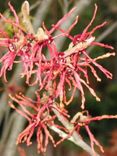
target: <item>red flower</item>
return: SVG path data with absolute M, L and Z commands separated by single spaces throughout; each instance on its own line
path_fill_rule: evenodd
M 3 74 L 4 77 L 4 80 L 7 81 L 6 76 L 6 71 L 8 70 L 12 70 L 13 63 L 16 56 L 16 49 L 12 43 L 9 43 L 9 49 L 8 53 L 3 56 L 0 60 L 0 63 L 2 63 L 2 66 L 0 72 L 0 78 Z
M 62 129 L 65 130 L 63 127 L 56 124 L 55 123 L 56 115 L 52 115 L 52 108 L 56 109 L 60 113 L 66 117 L 68 117 L 68 115 L 58 107 L 53 105 L 53 99 L 51 96 L 49 97 L 45 95 L 44 94 L 42 98 L 41 99 L 37 93 L 37 101 L 34 101 L 29 98 L 24 96 L 21 93 L 20 95 L 16 95 L 16 97 L 12 97 L 10 94 L 11 99 L 15 102 L 18 103 L 21 108 L 21 109 L 16 107 L 13 103 L 9 102 L 9 105 L 24 117 L 28 120 L 29 124 L 28 125 L 19 135 L 17 139 L 17 144 L 24 142 L 29 146 L 32 142 L 31 139 L 34 133 L 35 132 L 36 132 L 37 142 L 37 146 L 38 152 L 42 152 L 42 153 L 46 151 L 49 140 L 55 145 L 55 142 L 49 130 L 49 126 L 51 126 L 53 125 Z
M 75 115 L 71 121 L 72 124 L 74 124 L 74 128 L 75 127 L 71 133 L 73 133 L 74 130 L 77 130 L 78 133 L 80 133 L 80 130 L 83 126 L 87 132 L 89 137 L 92 150 L 94 154 L 94 156 L 96 156 L 95 152 L 94 145 L 96 145 L 100 148 L 101 152 L 104 152 L 103 148 L 100 144 L 95 138 L 91 131 L 90 132 L 89 124 L 91 124 L 91 122 L 96 121 L 98 121 L 106 119 L 117 119 L 117 115 L 104 115 L 95 117 L 91 117 L 88 112 L 89 111 L 82 111 L 84 112 L 79 112 Z

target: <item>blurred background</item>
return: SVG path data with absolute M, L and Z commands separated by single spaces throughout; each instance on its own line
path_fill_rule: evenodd
M 108 25 L 101 29 L 96 32 L 95 35 L 98 41 L 112 45 L 115 49 L 115 53 L 117 48 L 117 0 L 33 0 L 29 0 L 31 7 L 31 17 L 35 31 L 42 24 L 43 20 L 48 28 L 55 23 L 66 13 L 74 6 L 76 6 L 76 10 L 70 19 L 62 26 L 66 28 L 73 20 L 78 14 L 80 16 L 78 24 L 72 32 L 72 34 L 80 34 L 85 27 L 89 22 L 93 14 L 95 2 L 98 6 L 98 12 L 94 23 L 92 26 L 92 28 L 98 24 L 102 23 L 104 21 L 108 21 Z M 0 156 L 16 156 L 21 149 L 19 148 L 16 152 L 16 147 L 15 143 L 17 136 L 22 129 L 24 125 L 25 121 L 11 110 L 7 105 L 8 101 L 8 93 L 13 92 L 15 93 L 20 91 L 25 92 L 27 88 L 19 79 L 17 76 L 17 73 L 20 69 L 15 68 L 13 73 L 9 73 L 9 83 L 5 85 L 4 80 L 0 79 Z M 98 71 L 99 74 L 102 79 L 102 83 L 97 83 L 91 74 L 90 76 L 92 87 L 96 90 L 98 94 L 101 98 L 101 102 L 97 103 L 93 97 L 87 92 L 86 95 L 86 107 L 89 111 L 92 116 L 107 114 L 117 114 L 117 56 L 108 58 L 101 62 L 100 63 L 110 71 L 113 73 L 113 79 L 111 80 L 107 79 L 102 73 Z M 104 146 L 105 150 L 105 156 L 113 156 L 117 155 L 117 120 L 103 120 L 105 121 L 95 122 L 90 125 L 91 130 L 98 140 Z M 59 156 L 63 155 L 70 156 L 88 156 L 88 154 L 84 152 L 79 148 L 72 143 L 66 141 L 54 149 L 50 143 L 46 155 L 49 156 Z M 8 4 L 9 0 L 0 0 L 0 12 L 4 14 L 8 17 L 12 16 L 11 15 L 8 8 Z M 95 57 L 108 51 L 108 49 L 93 47 L 88 49 L 91 56 Z M 37 156 L 35 141 L 35 136 L 34 139 L 34 144 L 30 147 L 26 147 L 25 145 L 21 145 L 26 151 L 26 156 Z M 79 108 L 77 97 L 74 98 L 73 104 L 69 106 L 69 110 L 72 116 Z M 20 8 L 23 0 L 10 0 L 11 3 L 15 8 L 18 13 L 20 13 Z M 60 50 L 65 50 L 70 42 L 63 39 L 57 41 Z M 82 131 L 82 135 L 83 135 L 86 141 L 88 141 L 85 131 Z M 32 87 L 28 94 L 29 95 L 34 92 Z M 4 27 L 3 23 L 0 20 L 0 26 Z M 14 84 L 16 89 L 14 91 Z M 17 82 L 13 81 L 17 79 Z

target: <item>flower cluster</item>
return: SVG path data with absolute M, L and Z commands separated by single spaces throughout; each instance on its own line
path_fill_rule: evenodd
M 20 25 L 18 17 L 10 3 L 9 4 L 10 8 L 13 13 L 15 17 L 15 21 L 10 21 L 1 14 L 1 18 L 12 25 L 15 29 L 14 36 L 11 38 L 7 36 L 1 38 L 0 45 L 8 48 L 8 52 L 0 59 L 2 66 L 0 72 L 0 77 L 2 74 L 7 82 L 6 75 L 7 70 L 12 70 L 13 64 L 18 63 L 22 64 L 23 68 L 22 70 L 21 77 L 26 77 L 26 83 L 29 85 L 34 85 L 39 84 L 39 90 L 42 90 L 44 88 L 48 88 L 48 85 L 51 81 L 56 84 L 55 94 L 56 98 L 60 97 L 60 103 L 67 104 L 71 103 L 75 93 L 75 90 L 78 89 L 81 94 L 81 101 L 82 105 L 81 108 L 84 109 L 84 105 L 85 101 L 83 85 L 88 88 L 91 94 L 95 97 L 97 101 L 100 101 L 99 96 L 98 98 L 95 92 L 91 87 L 88 76 L 88 69 L 91 69 L 91 71 L 97 80 L 98 81 L 102 81 L 99 77 L 96 72 L 95 67 L 100 69 L 106 76 L 108 78 L 112 79 L 112 74 L 107 70 L 99 64 L 98 65 L 97 60 L 105 58 L 116 54 L 112 52 L 92 59 L 86 50 L 89 46 L 96 45 L 111 49 L 114 47 L 101 43 L 95 42 L 95 38 L 96 37 L 92 36 L 95 31 L 100 28 L 106 24 L 105 22 L 97 26 L 92 30 L 88 32 L 89 27 L 91 26 L 96 16 L 97 6 L 95 6 L 95 11 L 92 19 L 88 26 L 84 30 L 81 35 L 70 36 L 70 32 L 77 23 L 77 18 L 67 31 L 63 30 L 60 26 L 72 13 L 75 10 L 73 9 L 54 25 L 52 27 L 49 31 L 43 23 L 43 28 L 39 28 L 36 34 L 34 33 L 30 34 Z M 64 36 L 70 38 L 71 42 L 67 50 L 62 52 L 59 52 L 56 47 L 55 38 L 59 37 Z M 69 91 L 73 90 L 70 100 L 66 101 L 66 86 L 69 86 Z M 52 33 L 56 30 L 60 30 L 60 34 L 57 36 L 52 36 Z M 49 59 L 46 55 L 45 49 L 49 49 L 48 50 Z M 58 79 L 60 81 L 55 81 Z
M 23 19 L 21 23 L 12 5 L 9 2 L 9 7 L 15 18 L 15 20 L 8 19 L 1 14 L 0 15 L 1 19 L 6 23 L 12 25 L 13 29 L 13 33 L 12 37 L 7 34 L 4 30 L 0 30 L 1 33 L 0 44 L 1 47 L 6 47 L 7 51 L 0 59 L 0 63 L 2 64 L 0 71 L 0 77 L 3 76 L 5 81 L 7 81 L 6 75 L 7 71 L 12 70 L 14 63 L 21 64 L 22 66 L 22 71 L 19 76 L 26 78 L 26 82 L 29 86 L 33 86 L 38 85 L 38 90 L 36 93 L 37 99 L 38 100 L 34 101 L 29 98 L 22 95 L 23 94 L 18 94 L 14 97 L 10 95 L 10 98 L 15 102 L 19 104 L 20 108 L 18 108 L 10 101 L 9 105 L 24 117 L 28 120 L 29 124 L 25 130 L 21 133 L 20 133 L 16 143 L 26 142 L 29 146 L 31 143 L 31 139 L 34 132 L 36 128 L 36 130 L 38 149 L 39 152 L 45 152 L 48 144 L 49 139 L 54 145 L 58 145 L 56 144 L 49 129 L 52 125 L 66 132 L 69 136 L 73 134 L 64 126 L 57 125 L 56 122 L 57 117 L 53 110 L 53 109 L 59 112 L 61 116 L 63 116 L 70 121 L 66 106 L 72 102 L 76 91 L 78 89 L 81 95 L 81 109 L 85 109 L 85 97 L 84 86 L 88 89 L 91 94 L 95 97 L 98 102 L 100 99 L 90 85 L 89 76 L 89 69 L 93 74 L 97 81 L 102 81 L 101 80 L 96 71 L 97 67 L 107 78 L 112 79 L 112 74 L 96 61 L 115 55 L 115 52 L 109 52 L 101 56 L 95 58 L 91 58 L 87 50 L 87 48 L 94 45 L 110 49 L 113 49 L 113 47 L 109 45 L 101 43 L 95 41 L 94 32 L 104 26 L 108 22 L 105 22 L 95 27 L 90 31 L 88 30 L 93 23 L 96 16 L 97 10 L 97 6 L 96 4 L 93 16 L 90 22 L 81 34 L 73 35 L 70 34 L 71 30 L 75 27 L 78 21 L 78 16 L 75 20 L 71 26 L 66 30 L 62 29 L 61 26 L 69 17 L 73 12 L 76 9 L 74 8 L 69 12 L 61 19 L 48 30 L 44 23 L 38 30 L 36 34 L 32 27 L 31 23 L 29 19 L 29 5 L 27 1 L 25 1 L 22 6 L 22 13 Z M 74 126 L 73 130 L 77 130 L 84 126 L 88 133 L 91 140 L 91 146 L 94 151 L 94 143 L 100 147 L 102 152 L 103 152 L 102 148 L 96 140 L 93 135 L 90 131 L 88 125 L 91 121 L 95 120 L 99 120 L 105 118 L 112 118 L 108 116 L 98 118 L 91 118 L 87 119 L 87 116 L 83 115 L 83 122 L 77 119 L 81 117 L 78 114 L 76 119 L 76 115 L 71 122 Z M 67 50 L 61 52 L 57 49 L 56 42 L 56 38 L 60 38 L 65 37 L 69 39 L 70 43 Z M 68 92 L 72 92 L 69 101 L 66 96 Z M 60 33 L 56 36 L 52 34 L 58 29 Z M 87 120 L 84 120 L 85 116 Z
M 31 144 L 32 144 L 31 139 L 33 135 L 35 130 L 37 131 L 36 133 L 37 141 L 38 147 L 37 145 L 38 152 L 42 152 L 42 153 L 46 152 L 46 150 L 49 140 L 53 143 L 54 146 L 56 146 L 55 142 L 52 136 L 49 131 L 49 127 L 53 126 L 53 125 L 65 131 L 67 131 L 64 127 L 57 125 L 55 121 L 56 117 L 57 116 L 52 114 L 52 109 L 54 109 L 58 111 L 63 116 L 68 118 L 68 114 L 63 110 L 53 104 L 53 97 L 51 96 L 47 96 L 45 93 L 41 99 L 37 92 L 36 94 L 37 96 L 36 101 L 31 100 L 31 99 L 26 97 L 20 93 L 19 95 L 16 95 L 16 97 L 12 97 L 10 94 L 10 98 L 15 102 L 18 103 L 21 108 L 22 109 L 18 109 L 12 102 L 9 102 L 9 105 L 19 113 L 25 118 L 28 120 L 29 124 L 24 131 L 20 133 L 17 139 L 17 144 L 18 144 L 25 141 L 28 146 Z

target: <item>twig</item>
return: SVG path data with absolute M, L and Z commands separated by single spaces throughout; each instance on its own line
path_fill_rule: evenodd
M 30 11 L 34 10 L 37 6 L 38 7 L 39 4 L 40 6 L 41 0 L 37 0 L 37 2 L 36 2 L 32 5 L 30 7 Z
M 18 115 L 17 113 L 16 116 L 16 120 L 15 118 L 14 122 L 12 126 L 12 129 L 7 142 L 5 146 L 6 151 L 5 149 L 3 155 L 4 156 L 15 156 L 16 152 L 16 140 L 18 136 L 18 135 L 21 131 L 23 128 L 25 121 L 23 117 Z
M 85 150 L 86 151 L 92 156 L 93 156 L 93 152 L 90 146 L 84 142 L 80 136 L 76 131 L 74 131 L 71 137 L 68 138 L 68 140 L 72 141 L 74 143 L 78 146 Z M 73 125 L 70 123 L 69 122 L 66 118 L 65 118 L 57 111 L 55 111 L 57 110 L 53 108 L 53 111 L 56 115 L 58 119 L 64 126 L 65 127 L 70 131 L 74 129 Z M 57 133 L 59 133 L 60 136 L 64 138 L 68 135 L 67 134 L 63 132 L 62 131 L 57 129 L 56 127 L 52 126 L 53 127 L 49 127 Z M 96 156 L 99 156 L 98 152 L 97 154 L 96 152 Z
M 43 0 L 40 5 L 34 17 L 35 17 L 33 21 L 33 24 L 34 30 L 37 30 L 38 28 L 41 24 L 41 23 L 45 17 L 49 7 L 52 1 L 53 0 Z
M 60 0 L 58 0 L 60 6 L 63 13 L 63 15 L 67 13 L 68 12 L 68 8 L 70 4 L 70 1 L 66 0 L 63 1 L 63 2 Z M 63 5 L 64 5 L 64 6 L 63 7 Z
M 16 118 L 16 113 L 13 113 L 12 115 L 11 114 L 9 120 L 7 121 L 7 125 L 4 126 L 4 128 L 3 128 L 3 133 L 2 133 L 1 141 L 0 140 L 1 144 L 5 144 L 5 142 L 7 141 L 8 138 L 8 134 L 12 128 L 12 126 L 11 126 L 15 118 Z M 9 121 L 9 122 L 8 122 Z

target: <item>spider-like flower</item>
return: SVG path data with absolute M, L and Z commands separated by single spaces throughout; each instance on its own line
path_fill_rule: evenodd
M 56 124 L 55 121 L 56 117 L 57 116 L 52 114 L 52 109 L 54 109 L 66 117 L 68 117 L 67 113 L 63 110 L 62 110 L 58 107 L 53 105 L 53 98 L 50 96 L 49 98 L 48 96 L 44 94 L 42 98 L 37 94 L 37 101 L 34 101 L 27 97 L 21 94 L 14 96 L 13 98 L 11 95 L 9 95 L 11 99 L 15 102 L 19 104 L 20 107 L 18 108 L 11 102 L 9 102 L 9 105 L 25 118 L 27 119 L 29 123 L 27 127 L 20 133 L 17 139 L 17 144 L 24 142 L 26 142 L 26 143 L 28 146 L 32 144 L 31 138 L 36 131 L 37 145 L 38 152 L 42 152 L 42 153 L 46 152 L 47 147 L 49 140 L 53 143 L 54 147 L 55 146 L 55 142 L 52 135 L 51 134 L 49 128 L 50 127 L 54 125 L 54 126 L 63 130 L 65 130 L 65 128 Z
M 105 115 L 93 117 L 92 118 L 88 111 L 81 111 L 83 112 L 78 112 L 73 118 L 71 121 L 72 124 L 74 124 L 74 128 L 71 133 L 72 134 L 75 129 L 78 133 L 79 135 L 80 133 L 80 131 L 82 127 L 84 127 L 86 131 L 87 132 L 89 137 L 92 150 L 94 154 L 94 156 L 96 156 L 95 149 L 94 150 L 94 145 L 96 145 L 100 148 L 101 152 L 104 152 L 103 148 L 100 144 L 96 139 L 90 129 L 89 126 L 93 121 L 98 121 L 106 119 L 117 119 L 117 115 Z
M 47 75 L 48 78 L 53 80 L 58 77 L 59 81 L 60 82 L 56 84 L 57 88 L 56 93 L 56 97 L 60 97 L 60 102 L 68 104 L 71 103 L 72 99 L 73 99 L 76 88 L 80 91 L 81 95 L 81 99 L 82 103 L 81 108 L 84 109 L 85 98 L 84 93 L 83 85 L 88 88 L 91 94 L 95 97 L 97 101 L 100 101 L 100 98 L 96 95 L 95 91 L 91 88 L 90 84 L 89 79 L 88 69 L 90 69 L 97 81 L 101 81 L 101 80 L 97 73 L 95 69 L 95 67 L 99 69 L 102 73 L 103 72 L 106 77 L 112 79 L 112 74 L 106 69 L 100 65 L 97 61 L 111 56 L 114 56 L 115 54 L 114 52 L 108 53 L 103 55 L 96 58 L 91 58 L 86 50 L 87 50 L 87 48 L 93 45 L 101 46 L 102 47 L 112 49 L 114 48 L 112 46 L 101 43 L 95 42 L 95 38 L 93 35 L 96 30 L 104 26 L 107 22 L 105 22 L 97 26 L 90 31 L 88 33 L 88 30 L 92 24 L 95 18 L 97 10 L 97 5 L 95 5 L 95 9 L 94 14 L 91 21 L 88 25 L 84 30 L 82 34 L 73 36 L 70 35 L 70 31 L 73 29 L 76 24 L 78 20 L 78 18 L 77 17 L 75 21 L 66 32 L 65 30 L 64 30 L 58 26 L 54 25 L 52 26 L 61 31 L 62 32 L 64 36 L 68 37 L 72 42 L 70 43 L 69 47 L 66 51 L 62 52 L 60 52 L 53 62 L 53 63 L 54 64 L 50 63 L 50 70 L 48 70 Z M 69 90 L 73 89 L 71 97 L 69 101 L 66 101 L 66 85 L 70 86 Z
M 19 61 L 16 61 L 16 56 L 18 57 L 20 56 L 22 60 L 23 63 L 24 57 L 26 62 L 27 62 L 27 57 L 30 58 L 29 56 L 30 50 L 29 52 L 30 47 L 29 49 L 30 46 L 28 42 L 29 36 L 30 34 L 27 35 L 25 32 L 24 28 L 20 25 L 19 19 L 13 7 L 10 3 L 8 3 L 11 11 L 13 14 L 15 18 L 15 20 L 13 20 L 5 18 L 1 13 L 0 16 L 4 22 L 9 24 L 13 26 L 13 37 L 11 37 L 8 35 L 4 35 L 4 33 L 2 33 L 3 37 L 4 38 L 0 38 L 0 46 L 3 46 L 8 49 L 7 53 L 2 56 L 0 60 L 0 63 L 2 63 L 2 66 L 0 72 L 0 78 L 3 74 L 5 81 L 7 81 L 6 74 L 7 70 L 12 70 L 14 62 L 15 63 Z M 24 52 L 24 46 L 27 46 L 28 48 L 27 50 L 26 50 L 26 48 Z M 31 69 L 31 65 L 30 63 L 30 67 Z M 24 66 L 24 69 L 25 71 L 25 67 Z M 28 52 L 26 51 L 29 50 L 28 51 Z M 25 64 L 23 65 L 25 66 Z

